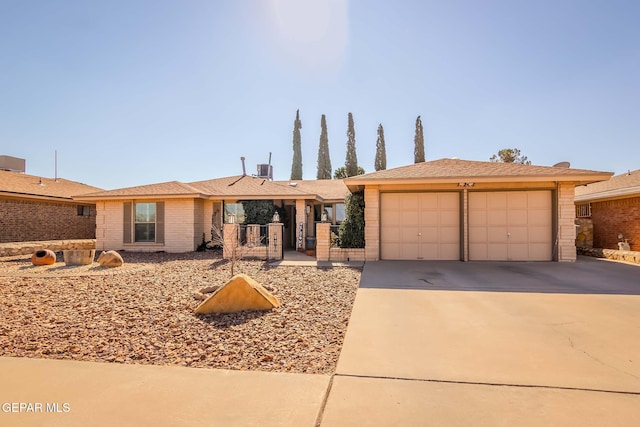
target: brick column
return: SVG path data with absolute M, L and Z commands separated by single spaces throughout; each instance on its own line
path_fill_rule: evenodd
M 380 211 L 380 194 L 378 186 L 367 186 L 364 191 L 365 211 L 365 260 L 375 261 L 380 259 L 380 225 L 379 221 Z
M 330 231 L 331 223 L 326 222 L 316 224 L 316 257 L 317 261 L 329 261 L 330 255 Z
M 296 240 L 295 244 L 296 250 L 302 251 L 305 249 L 306 227 L 307 218 L 306 211 L 306 203 L 304 199 L 297 199 L 296 202 L 296 219 L 295 230 Z
M 224 224 L 223 233 L 224 244 L 223 245 L 223 258 L 228 259 L 232 258 L 233 254 L 233 250 L 236 249 L 239 244 L 239 224 Z
M 268 226 L 269 246 L 268 247 L 268 259 L 278 260 L 282 259 L 283 234 L 283 223 L 270 223 Z
M 577 257 L 575 243 L 576 236 L 575 217 L 575 206 L 574 202 L 575 186 L 573 182 L 563 182 L 558 185 L 558 222 L 557 226 L 558 230 L 558 261 L 563 262 L 575 262 Z
M 469 240 L 468 235 L 469 237 L 468 206 L 468 190 L 465 188 L 462 195 L 463 197 L 462 203 L 463 207 L 463 231 L 462 235 L 463 255 L 463 261 L 469 261 L 469 243 L 468 245 Z

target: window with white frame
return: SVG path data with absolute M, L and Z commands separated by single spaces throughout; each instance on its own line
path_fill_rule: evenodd
M 135 242 L 156 242 L 156 203 L 136 203 L 135 206 L 134 236 Z

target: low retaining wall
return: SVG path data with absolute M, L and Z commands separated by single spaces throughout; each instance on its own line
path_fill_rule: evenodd
M 0 257 L 24 255 L 30 255 L 39 250 L 48 249 L 56 252 L 65 250 L 84 249 L 96 249 L 96 239 L 79 239 L 77 240 L 36 241 L 28 242 L 22 242 L 0 243 Z
M 614 260 L 624 261 L 634 263 L 640 264 L 640 252 L 636 251 L 626 251 L 610 249 L 592 248 L 582 247 L 578 247 L 576 252 L 580 255 L 583 255 Z
M 365 261 L 365 249 L 355 248 L 330 248 L 329 253 L 329 261 L 341 262 L 352 261 Z

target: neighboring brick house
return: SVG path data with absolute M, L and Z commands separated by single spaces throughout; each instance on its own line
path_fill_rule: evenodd
M 95 221 L 96 217 L 95 202 L 76 202 L 71 196 L 98 191 L 99 188 L 60 178 L 52 179 L 35 176 L 13 171 L 0 170 L 0 243 L 11 242 L 76 239 L 95 239 Z
M 619 175 L 613 176 L 610 180 L 577 187 L 575 194 L 576 216 L 580 218 L 591 218 L 593 229 L 593 247 L 607 249 L 618 249 L 619 235 L 622 234 L 622 240 L 628 240 L 631 250 L 640 252 L 640 170 L 635 170 Z

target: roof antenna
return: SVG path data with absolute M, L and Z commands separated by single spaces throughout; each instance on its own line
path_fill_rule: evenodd
M 54 181 L 57 182 L 58 182 L 57 171 L 57 149 L 53 152 L 55 153 L 54 155 L 55 161 L 54 159 L 55 164 L 54 169 Z
M 273 179 L 273 171 L 271 167 L 271 162 L 272 154 L 273 153 L 269 152 L 268 170 L 268 179 L 272 181 Z
M 243 157 L 240 158 L 242 163 L 242 169 L 243 171 L 242 176 L 246 176 L 245 159 L 244 155 Z

